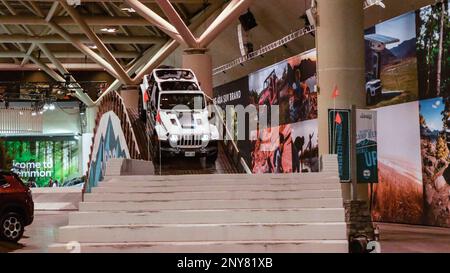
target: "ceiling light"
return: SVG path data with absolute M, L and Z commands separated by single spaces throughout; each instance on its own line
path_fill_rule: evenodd
M 130 13 L 135 13 L 136 12 L 133 8 L 125 7 L 120 9 L 122 10 L 122 11 Z
M 31 113 L 32 116 L 36 116 L 38 114 L 34 111 L 32 112 Z
M 55 109 L 55 104 L 53 103 L 49 105 L 49 109 L 50 111 L 54 111 Z
M 91 44 L 87 45 L 90 49 L 97 49 L 97 46 L 94 44 Z
M 102 32 L 113 33 L 117 32 L 117 29 L 113 27 L 106 27 L 101 29 Z
M 49 105 L 48 104 L 44 104 L 43 109 L 44 110 L 46 111 L 49 110 Z

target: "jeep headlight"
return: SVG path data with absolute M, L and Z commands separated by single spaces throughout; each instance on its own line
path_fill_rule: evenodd
M 210 136 L 207 134 L 203 134 L 201 138 L 202 142 L 209 142 L 210 140 Z
M 180 138 L 176 135 L 170 135 L 169 138 L 170 144 L 175 145 L 178 143 L 179 139 Z

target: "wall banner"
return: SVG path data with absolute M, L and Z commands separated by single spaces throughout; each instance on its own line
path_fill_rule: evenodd
M 337 154 L 338 156 L 339 173 L 341 182 L 343 183 L 347 183 L 351 181 L 351 153 L 350 155 L 351 148 L 350 144 L 351 134 L 350 128 L 351 112 L 350 110 L 341 110 L 329 109 L 329 131 L 329 149 L 331 154 Z
M 358 183 L 378 183 L 378 171 L 377 148 L 377 111 L 361 110 L 357 110 L 356 115 L 356 123 L 357 135 L 356 140 L 357 174 L 357 179 Z

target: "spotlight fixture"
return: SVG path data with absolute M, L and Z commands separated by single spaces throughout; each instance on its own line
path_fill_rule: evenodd
M 101 29 L 99 29 L 103 32 L 109 33 L 113 33 L 117 32 L 117 28 L 111 27 L 105 27 Z
M 56 110 L 55 109 L 55 104 L 53 103 L 52 102 L 49 106 L 49 110 L 52 111 Z
M 45 111 L 49 110 L 49 106 L 46 102 L 43 107 L 44 112 Z
M 32 111 L 31 114 L 31 116 L 36 116 L 38 114 L 34 111 Z
M 244 30 L 247 32 L 254 28 L 258 25 L 255 18 L 253 14 L 249 9 L 247 13 L 244 14 L 239 17 L 239 20 Z

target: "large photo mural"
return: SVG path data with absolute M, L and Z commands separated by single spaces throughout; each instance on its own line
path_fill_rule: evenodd
M 378 24 L 373 27 L 368 29 L 365 34 L 366 54 L 366 102 L 368 106 L 382 107 L 383 106 L 413 101 L 418 99 L 417 65 L 416 38 L 416 17 L 414 11 L 388 21 Z
M 417 101 L 377 109 L 377 130 L 378 152 L 378 161 L 379 183 L 374 185 L 373 202 L 373 221 L 396 222 L 414 224 L 418 224 L 422 222 L 423 209 L 423 189 L 421 168 L 420 145 L 420 132 L 418 124 L 419 112 L 418 102 Z
M 449 1 L 441 1 L 443 2 L 432 6 L 425 7 L 417 11 L 417 20 L 418 24 L 417 31 L 418 42 L 417 43 L 420 98 L 431 98 L 440 96 L 445 97 L 450 96 L 450 8 Z
M 265 105 L 267 106 L 274 105 L 278 105 L 280 109 L 280 125 L 283 125 L 317 118 L 317 93 L 315 88 L 317 84 L 316 71 L 316 51 L 312 50 L 278 63 L 269 67 L 263 69 L 249 75 L 249 89 L 252 97 L 251 102 L 257 106 Z
M 365 93 L 367 106 L 377 112 L 378 174 L 378 183 L 373 185 L 371 209 L 374 221 L 450 227 L 450 38 L 449 1 L 443 1 L 380 23 L 366 30 L 365 34 L 366 54 L 366 78 Z M 316 52 L 312 50 L 252 73 L 241 82 L 242 90 L 248 89 L 248 103 L 257 107 L 275 105 L 279 106 L 280 126 L 252 131 L 244 153 L 246 160 L 254 173 L 318 172 L 318 145 L 316 75 Z M 216 89 L 215 97 L 236 88 L 225 85 Z
M 318 172 L 317 96 L 316 87 L 317 83 L 316 72 L 316 50 L 311 50 L 250 74 L 249 76 L 215 88 L 214 93 L 214 101 L 225 111 L 227 106 L 236 106 L 240 105 L 244 107 L 253 106 L 257 113 L 264 112 L 269 121 L 279 118 L 278 126 L 259 127 L 258 117 L 247 116 L 245 122 L 256 122 L 255 126 L 246 126 L 245 140 L 237 140 L 240 151 L 253 173 L 281 173 L 304 172 Z M 234 117 L 232 128 L 238 128 L 237 114 L 230 113 L 227 118 Z M 271 111 L 271 106 L 279 107 L 278 116 Z
M 441 226 L 450 226 L 450 155 L 448 138 L 450 133 L 449 126 L 449 121 L 450 111 L 449 104 L 442 98 L 427 99 L 420 102 L 420 120 L 421 142 L 421 148 L 423 175 L 425 216 L 424 220 L 426 224 Z

